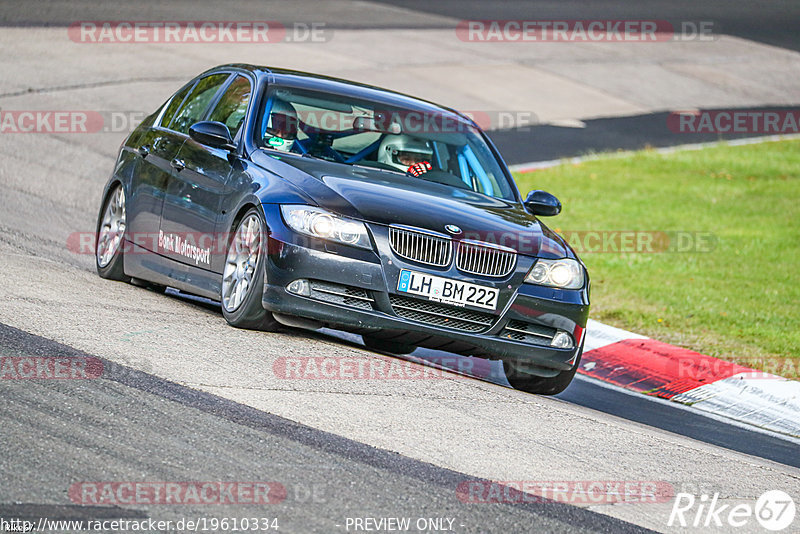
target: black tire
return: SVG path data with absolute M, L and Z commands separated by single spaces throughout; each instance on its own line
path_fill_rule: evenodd
M 415 350 L 417 346 L 402 343 L 368 335 L 362 335 L 362 339 L 366 347 L 373 350 L 381 352 L 386 352 L 399 355 L 409 354 Z
M 123 186 L 118 183 L 111 188 L 102 205 L 98 216 L 96 230 L 95 255 L 96 267 L 98 275 L 103 278 L 118 281 L 129 282 L 130 278 L 124 274 L 124 243 L 126 223 L 125 195 Z M 109 252 L 103 246 L 107 244 L 115 250 Z M 116 246 L 111 243 L 118 238 Z M 112 254 L 109 260 L 107 252 Z M 121 218 L 121 227 L 119 222 Z
M 279 324 L 269 312 L 263 308 L 262 302 L 266 257 L 266 241 L 267 235 L 265 223 L 260 211 L 252 207 L 236 224 L 232 230 L 227 252 L 225 269 L 223 273 L 222 293 L 221 298 L 223 316 L 229 324 L 237 328 L 270 331 L 278 330 Z M 258 222 L 259 243 L 255 253 L 256 259 L 252 277 L 244 290 L 244 294 L 239 302 L 231 303 L 229 298 L 226 298 L 226 281 L 231 252 L 237 245 L 236 241 L 243 226 L 251 221 L 254 216 Z
M 509 383 L 513 388 L 530 393 L 544 395 L 555 395 L 565 390 L 573 380 L 581 360 L 583 349 L 582 345 L 575 363 L 571 369 L 561 372 L 555 376 L 551 377 L 541 377 L 519 372 L 504 362 L 503 368 L 507 379 Z

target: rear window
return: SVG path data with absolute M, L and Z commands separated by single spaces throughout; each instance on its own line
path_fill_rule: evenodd
M 166 127 L 169 125 L 187 95 L 194 86 L 194 84 L 190 83 L 172 98 L 169 102 L 160 122 L 160 126 Z
M 170 129 L 187 134 L 190 127 L 195 123 L 203 119 L 207 110 L 220 88 L 229 77 L 229 73 L 211 75 L 202 79 L 197 83 L 185 100 L 179 111 L 170 124 Z

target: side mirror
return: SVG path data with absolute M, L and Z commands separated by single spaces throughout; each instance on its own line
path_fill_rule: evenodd
M 189 136 L 198 143 L 215 148 L 230 150 L 235 150 L 236 146 L 234 145 L 230 131 L 227 126 L 220 122 L 214 121 L 201 121 L 192 125 L 189 130 Z
M 554 216 L 559 214 L 562 208 L 561 203 L 554 195 L 541 190 L 534 190 L 529 192 L 523 204 L 528 211 L 535 215 L 546 216 Z

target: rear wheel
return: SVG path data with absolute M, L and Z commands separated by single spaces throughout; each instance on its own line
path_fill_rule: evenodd
M 504 361 L 503 367 L 505 374 L 509 383 L 513 388 L 530 393 L 545 395 L 555 395 L 564 391 L 573 379 L 581 360 L 582 354 L 582 346 L 575 363 L 571 369 L 562 372 L 552 377 L 541 377 L 528 374 L 517 370 Z
M 363 341 L 366 347 L 376 351 L 385 352 L 401 355 L 405 354 L 409 354 L 414 351 L 416 347 L 413 345 L 406 344 L 369 335 L 362 335 Z
M 222 307 L 223 315 L 229 324 L 239 328 L 265 330 L 275 330 L 278 325 L 271 313 L 263 308 L 262 301 L 266 256 L 265 252 L 266 242 L 265 226 L 259 211 L 254 208 L 246 213 L 234 230 L 228 249 L 222 280 Z
M 117 184 L 107 197 L 98 220 L 97 231 L 97 242 L 95 255 L 97 272 L 102 277 L 108 279 L 127 282 L 131 279 L 125 275 L 123 265 L 123 244 L 126 225 L 126 202 L 124 190 L 121 184 Z

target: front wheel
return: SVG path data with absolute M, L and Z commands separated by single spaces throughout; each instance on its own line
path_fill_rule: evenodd
M 263 308 L 262 301 L 266 256 L 265 252 L 266 242 L 265 226 L 259 211 L 254 208 L 247 212 L 236 227 L 229 245 L 222 280 L 222 312 L 228 323 L 239 328 L 271 331 L 276 329 L 278 325 L 272 314 Z
M 541 377 L 528 374 L 515 369 L 507 363 L 504 362 L 503 366 L 506 377 L 510 385 L 515 389 L 535 394 L 548 395 L 555 395 L 565 390 L 572 381 L 580 364 L 582 353 L 582 346 L 573 366 L 569 370 L 563 371 L 552 377 Z
M 97 273 L 103 278 L 120 281 L 128 281 L 131 279 L 125 275 L 123 265 L 124 236 L 126 228 L 126 201 L 124 189 L 121 184 L 117 184 L 107 197 L 100 213 L 97 226 L 97 241 L 95 255 Z

